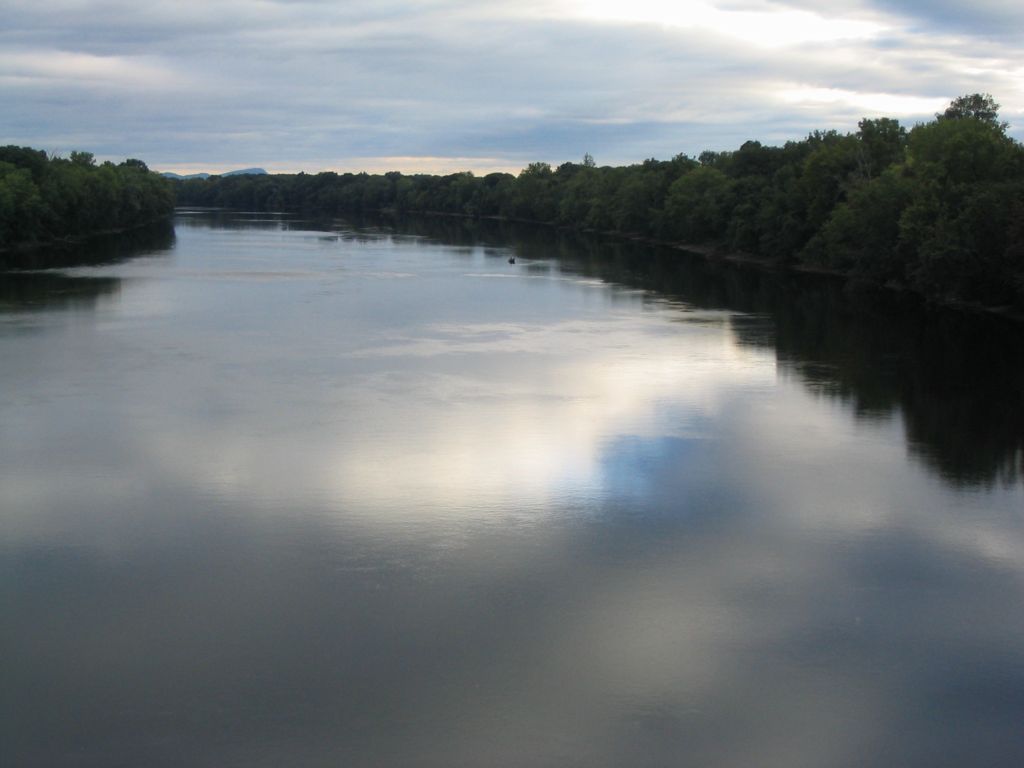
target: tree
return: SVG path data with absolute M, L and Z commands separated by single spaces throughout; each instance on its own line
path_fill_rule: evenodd
M 934 122 L 917 126 L 909 133 L 907 153 L 908 159 L 919 175 L 953 183 L 970 183 L 980 181 L 994 181 L 1015 177 L 1024 172 L 1024 153 L 1021 146 L 1005 135 L 1001 127 L 991 121 L 970 119 L 941 119 Z
M 700 153 L 698 160 L 702 166 L 720 167 L 726 164 L 732 154 L 731 152 L 717 152 L 710 150 L 705 150 Z
M 907 133 L 897 120 L 889 118 L 871 119 L 865 118 L 858 123 L 859 130 L 857 135 L 861 142 L 860 162 L 862 175 L 869 180 L 882 172 L 890 165 L 902 159 L 905 150 Z
M 17 167 L 9 163 L 0 161 L 0 247 L 10 244 L 35 239 L 38 233 L 39 218 L 42 211 L 42 202 L 29 169 Z
M 31 173 L 33 179 L 37 184 L 46 173 L 49 161 L 45 151 L 13 145 L 0 147 L 0 163 L 9 163 L 14 166 L 28 169 Z
M 665 204 L 665 214 L 671 234 L 688 242 L 699 242 L 722 237 L 734 204 L 733 193 L 734 183 L 722 172 L 711 166 L 702 166 L 682 176 L 671 185 Z
M 998 112 L 1000 105 L 994 99 L 991 94 L 986 93 L 982 94 L 976 93 L 958 97 L 954 99 L 943 113 L 936 113 L 936 118 L 940 120 L 963 119 L 975 119 L 991 124 L 1004 133 L 1009 124 L 998 121 Z
M 516 217 L 541 221 L 551 221 L 556 218 L 557 209 L 552 187 L 553 172 L 550 164 L 543 162 L 533 162 L 521 171 L 516 182 L 513 203 L 513 212 Z
M 858 167 L 861 151 L 860 143 L 855 136 L 830 137 L 821 143 L 804 161 L 799 186 L 807 224 L 811 230 L 817 230 L 822 226 L 837 204 L 843 201 L 851 184 L 851 178 Z
M 24 147 L 0 147 L 0 248 L 15 245 L 46 242 L 65 237 L 79 237 L 105 230 L 135 227 L 170 214 L 175 204 L 168 180 L 148 171 L 142 161 L 128 160 L 117 166 L 108 161 L 96 166 L 92 153 L 72 152 L 69 160 L 46 156 L 45 152 Z
M 894 279 L 900 281 L 905 279 L 905 259 L 900 252 L 900 219 L 914 192 L 913 181 L 899 165 L 888 169 L 878 177 L 853 189 L 847 201 L 837 205 L 820 231 L 824 262 L 831 268 L 856 271 L 859 275 L 872 277 L 881 282 Z

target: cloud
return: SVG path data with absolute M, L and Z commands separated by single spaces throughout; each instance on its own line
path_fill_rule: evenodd
M 11 84 L 22 83 L 37 87 L 57 86 L 108 89 L 155 89 L 164 91 L 199 88 L 199 80 L 184 76 L 161 62 L 150 57 L 102 56 L 56 50 L 32 50 L 23 52 L 0 52 L 0 70 L 5 81 Z
M 917 27 L 925 29 L 939 29 L 956 34 L 988 36 L 1019 41 L 1024 33 L 1024 7 L 1018 3 L 1001 0 L 984 0 L 967 4 L 946 0 L 872 0 L 871 5 L 883 11 L 905 17 L 913 21 Z
M 714 34 L 737 39 L 767 48 L 776 48 L 811 42 L 819 43 L 853 39 L 869 39 L 878 35 L 882 29 L 879 24 L 865 20 L 831 17 L 801 9 L 785 9 L 744 5 L 740 6 L 698 2 L 679 4 L 662 2 L 658 0 L 636 0 L 626 3 L 609 0 L 573 0 L 569 5 L 583 17 L 608 22 L 643 23 L 710 31 Z
M 969 14 L 910 8 L 898 13 L 881 3 L 848 2 L 825 14 L 800 2 L 703 3 L 686 5 L 687 12 L 646 0 L 627 4 L 588 0 L 477 4 L 456 0 L 425 2 L 305 2 L 135 3 L 58 1 L 47 5 L 0 2 L 6 23 L 0 34 L 0 98 L 17 107 L 0 118 L 0 141 L 58 149 L 83 148 L 104 156 L 141 155 L 156 168 L 262 166 L 282 170 L 379 169 L 381 158 L 412 158 L 408 169 L 515 168 L 534 160 L 561 162 L 591 152 L 604 164 L 735 147 L 750 137 L 773 143 L 801 137 L 814 128 L 853 129 L 859 117 L 887 112 L 912 123 L 963 92 L 990 91 L 1002 102 L 1013 131 L 1024 106 L 1018 42 L 1007 37 L 982 41 L 980 29 L 1001 14 L 1012 21 L 1019 12 L 990 3 Z
M 1018 3 L 1005 0 L 982 0 L 968 4 L 947 0 L 839 0 L 829 4 L 830 12 L 861 18 L 888 18 L 908 26 L 913 30 L 930 32 L 941 31 L 961 35 L 977 35 L 1010 39 L 1019 38 L 1024 30 L 1024 8 Z M 820 3 L 810 0 L 767 0 L 763 5 L 812 11 L 820 10 Z

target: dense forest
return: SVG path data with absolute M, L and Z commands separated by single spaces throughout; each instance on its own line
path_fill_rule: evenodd
M 83 237 L 102 232 L 132 229 L 173 213 L 174 197 L 169 182 L 149 170 L 141 160 L 129 159 L 118 165 L 108 162 L 97 165 L 92 154 L 87 152 L 72 152 L 69 158 L 48 157 L 46 152 L 25 147 L 0 146 L 0 250 L 14 246 L 41 244 L 69 238 Z
M 426 175 L 333 173 L 223 177 L 175 182 L 178 204 L 257 210 L 307 210 L 327 214 L 385 209 L 518 219 L 722 249 L 778 264 L 842 272 L 873 282 L 909 288 L 934 299 L 1024 307 L 1024 146 L 1008 136 L 993 98 L 986 93 L 959 97 L 933 120 L 908 129 L 892 118 L 863 119 L 854 134 L 820 130 L 779 147 L 748 141 L 736 150 L 647 161 L 626 167 L 598 167 L 588 154 L 581 163 L 532 163 L 520 173 Z

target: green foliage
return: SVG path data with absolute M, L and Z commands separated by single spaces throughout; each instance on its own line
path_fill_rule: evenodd
M 26 169 L 30 171 L 33 181 L 38 182 L 46 172 L 48 165 L 48 159 L 45 152 L 27 147 L 9 145 L 0 147 L 0 163 L 7 163 L 18 168 Z
M 833 209 L 846 198 L 847 192 L 855 182 L 855 176 L 860 165 L 861 145 L 856 136 L 840 136 L 834 135 L 823 141 L 803 162 L 797 187 L 808 228 L 816 232 L 824 223 Z
M 907 274 L 912 287 L 928 295 L 1000 304 L 1013 302 L 1021 297 L 1022 263 L 1015 249 L 1020 225 L 1019 215 L 1024 206 L 1024 179 L 1011 182 L 984 182 L 960 188 L 955 196 L 944 196 L 940 187 L 914 200 L 900 219 L 900 240 L 906 255 Z
M 72 151 L 70 155 L 70 160 L 73 164 L 86 167 L 94 165 L 94 156 L 92 153 L 80 151 Z
M 987 123 L 1005 132 L 1007 124 L 998 120 L 998 111 L 1000 106 L 989 93 L 982 94 L 976 93 L 959 97 L 953 100 L 944 112 L 936 114 L 936 120 L 972 119 Z
M 1005 136 L 999 128 L 987 122 L 971 120 L 944 120 L 915 127 L 910 134 L 908 144 L 908 160 L 919 173 L 955 184 L 1014 177 L 1021 173 L 1020 146 Z
M 550 164 L 539 162 L 529 164 L 519 175 L 513 192 L 512 213 L 517 218 L 540 221 L 551 221 L 555 219 L 557 208 L 553 193 L 554 177 Z
M 42 202 L 30 170 L 26 168 L 19 168 L 10 163 L 0 161 L 0 244 L 23 241 L 31 238 L 33 232 L 38 228 L 42 213 Z
M 171 214 L 175 199 L 168 182 L 148 169 L 141 160 L 128 160 L 118 166 L 108 162 L 97 166 L 93 154 L 86 152 L 71 152 L 70 159 L 50 158 L 44 152 L 25 147 L 0 146 L 0 249 L 16 245 L 48 242 L 57 239 L 82 236 L 101 231 L 133 228 Z
M 893 281 L 902 282 L 905 277 L 900 256 L 901 218 L 912 197 L 914 182 L 901 167 L 891 167 L 880 176 L 854 189 L 847 200 L 836 207 L 821 231 L 819 243 L 823 246 L 823 263 L 831 268 L 872 277 L 882 282 Z
M 859 163 L 858 170 L 863 177 L 870 179 L 882 172 L 891 165 L 902 160 L 906 151 L 907 131 L 895 120 L 890 118 L 870 119 L 865 118 L 859 122 L 857 137 L 859 141 L 858 159 Z
M 664 206 L 670 235 L 685 241 L 697 242 L 723 237 L 734 203 L 733 188 L 735 183 L 721 171 L 711 165 L 704 165 L 679 178 L 671 186 Z
M 598 167 L 588 152 L 579 163 L 567 162 L 554 169 L 547 163 L 531 163 L 517 176 L 497 172 L 481 178 L 468 173 L 443 176 L 342 174 L 241 176 L 175 182 L 179 203 L 237 208 L 313 209 L 329 213 L 374 209 L 504 217 L 744 251 L 768 261 L 814 265 L 884 283 L 904 285 L 935 298 L 1024 304 L 1024 151 L 998 120 L 998 106 L 987 93 L 956 98 L 934 121 L 907 130 L 892 118 L 864 118 L 851 135 L 822 130 L 775 148 L 750 140 L 734 151 L 704 151 L 695 160 L 680 154 L 668 161 L 649 160 L 626 167 Z M 71 188 L 67 199 L 91 193 Z M 30 156 L 16 165 L 28 169 Z

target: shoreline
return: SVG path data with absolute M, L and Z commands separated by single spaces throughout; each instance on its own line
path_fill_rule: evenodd
M 163 215 L 131 226 L 100 230 L 41 241 L 15 243 L 5 246 L 0 246 L 0 257 L 11 254 L 22 254 L 48 248 L 72 247 L 82 245 L 97 238 L 122 235 L 152 226 L 162 222 L 169 222 L 175 216 L 175 210 Z M 4 269 L 0 265 L 0 270 Z
M 496 215 L 480 215 L 434 211 L 401 211 L 391 208 L 382 208 L 376 212 L 392 216 L 413 215 L 518 223 L 627 241 L 680 251 L 699 256 L 711 262 L 723 262 L 762 270 L 794 275 L 811 275 L 841 280 L 849 284 L 860 284 L 871 289 L 913 296 L 926 306 L 930 305 L 967 314 L 989 316 L 1024 326 L 1024 309 L 1011 306 L 991 306 L 978 303 L 952 299 L 944 300 L 929 296 L 901 285 L 877 282 L 865 277 L 824 267 L 785 263 L 744 252 L 728 250 L 719 244 L 699 244 L 660 240 L 642 235 L 581 228 L 549 222 Z

